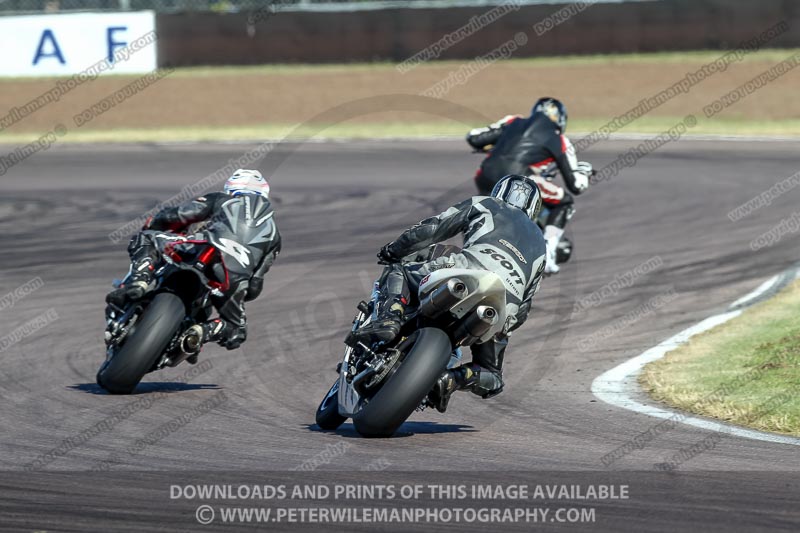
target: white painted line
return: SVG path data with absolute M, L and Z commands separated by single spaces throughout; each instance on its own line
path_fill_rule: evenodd
M 729 308 L 739 307 L 740 306 L 744 307 L 747 303 L 751 302 L 772 288 L 772 286 L 780 280 L 780 276 L 776 275 L 765 282 L 753 291 L 732 303 Z
M 688 133 L 681 136 L 679 141 L 705 141 L 760 142 L 795 142 L 800 140 L 800 136 L 755 135 L 707 134 L 692 134 Z M 641 140 L 651 139 L 660 133 L 613 133 L 606 139 L 597 141 L 596 144 L 608 141 Z M 577 132 L 569 137 L 577 144 L 583 136 L 589 135 L 589 132 Z
M 308 139 L 302 136 L 282 138 L 266 139 L 270 142 L 287 142 L 296 141 L 320 143 L 381 141 L 397 141 L 401 142 L 414 141 L 463 141 L 464 136 L 457 134 L 435 134 L 431 135 L 421 135 L 349 138 L 345 137 L 327 137 L 323 135 L 314 135 Z M 702 134 L 684 134 L 680 139 L 687 141 L 770 142 L 791 142 L 800 140 L 800 136 L 748 135 Z M 608 141 L 628 141 L 645 140 L 653 138 L 659 132 L 649 133 L 635 133 L 612 133 L 607 139 L 599 140 L 596 144 Z M 264 139 L 241 140 L 197 141 L 199 143 L 213 143 L 264 142 Z M 588 136 L 591 132 L 577 132 L 569 137 L 578 143 L 582 137 Z M 191 143 L 196 141 L 162 141 L 160 143 Z
M 685 343 L 693 336 L 709 330 L 738 316 L 743 312 L 741 308 L 721 314 L 712 316 L 664 341 L 656 346 L 598 376 L 592 383 L 591 390 L 596 397 L 611 405 L 650 416 L 678 421 L 688 425 L 711 431 L 722 432 L 739 437 L 762 441 L 800 446 L 800 438 L 747 429 L 722 422 L 696 417 L 682 412 L 640 402 L 632 397 L 638 390 L 638 375 L 644 366 L 663 357 L 670 351 Z M 783 276 L 778 274 L 730 306 L 741 305 L 741 302 L 752 302 L 775 286 Z
M 184 140 L 118 141 L 114 140 L 96 141 L 72 141 L 66 144 L 56 145 L 53 149 L 58 150 L 74 147 L 90 146 L 94 145 L 111 146 L 137 145 L 170 146 L 260 144 L 268 142 L 292 144 L 293 143 L 336 144 L 374 142 L 412 142 L 416 141 L 433 142 L 442 142 L 463 141 L 463 135 L 442 134 L 444 135 L 375 137 L 371 138 L 356 138 L 313 136 L 309 138 L 301 137 L 224 139 L 192 140 Z M 776 136 L 752 136 L 716 135 L 712 134 L 702 135 L 685 134 L 680 139 L 684 141 L 719 141 L 776 142 L 799 141 L 800 137 Z M 647 140 L 658 134 L 631 133 L 627 134 L 614 133 L 607 139 L 597 142 L 597 144 L 608 141 Z M 574 135 L 573 139 L 576 143 L 581 137 L 589 134 L 589 132 L 579 132 Z M 0 145 L 14 144 L 0 138 Z

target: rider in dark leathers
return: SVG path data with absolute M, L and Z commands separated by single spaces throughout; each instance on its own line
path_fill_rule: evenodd
M 380 262 L 388 265 L 379 281 L 381 295 L 376 320 L 354 332 L 355 339 L 367 342 L 390 342 L 399 332 L 406 307 L 417 292 L 421 280 L 430 273 L 445 268 L 466 268 L 492 271 L 501 276 L 507 289 L 507 321 L 502 331 L 489 341 L 471 346 L 473 362 L 445 372 L 439 380 L 428 400 L 442 413 L 446 408 L 451 394 L 456 390 L 469 390 L 484 398 L 498 394 L 503 390 L 502 370 L 504 355 L 510 333 L 521 326 L 526 320 L 544 268 L 545 245 L 541 230 L 534 221 L 541 206 L 541 198 L 534 182 L 523 176 L 508 176 L 499 182 L 491 197 L 473 197 L 450 208 L 439 215 L 423 220 L 383 247 L 378 255 Z M 460 234 L 465 235 L 462 252 L 451 253 L 426 262 L 400 263 L 401 259 L 434 244 Z
M 246 340 L 247 330 L 244 302 L 254 300 L 262 291 L 263 279 L 281 250 L 281 238 L 273 218 L 274 213 L 268 198 L 269 186 L 258 171 L 239 169 L 226 181 L 225 192 L 210 193 L 178 206 L 164 208 L 148 220 L 142 231 L 131 239 L 128 249 L 131 260 L 130 276 L 126 284 L 108 294 L 105 301 L 120 308 L 127 301 L 136 301 L 152 288 L 153 274 L 161 260 L 161 252 L 166 243 L 197 239 L 210 240 L 221 253 L 228 276 L 227 287 L 212 295 L 211 301 L 221 317 L 206 322 L 194 332 L 201 342 L 215 341 L 229 349 L 236 349 Z
M 547 244 L 548 258 L 546 268 L 547 273 L 559 272 L 555 259 L 557 247 L 568 221 L 574 213 L 574 195 L 579 195 L 588 188 L 592 169 L 589 163 L 577 161 L 574 148 L 565 134 L 567 119 L 566 107 L 559 101 L 552 98 L 542 98 L 534 105 L 531 117 L 509 116 L 489 126 L 472 130 L 467 136 L 467 142 L 476 150 L 483 151 L 491 145 L 491 151 L 482 164 L 475 177 L 476 186 L 481 194 L 487 194 L 502 177 L 509 174 L 532 175 L 541 192 L 543 200 L 550 210 L 544 233 Z M 550 182 L 557 169 L 560 173 L 569 192 Z

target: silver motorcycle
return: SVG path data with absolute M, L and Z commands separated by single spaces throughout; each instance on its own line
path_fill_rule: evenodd
M 387 345 L 369 346 L 360 342 L 350 342 L 338 367 L 339 376 L 322 401 L 316 412 L 316 423 L 321 429 L 334 430 L 351 417 L 357 432 L 366 437 L 389 437 L 416 411 L 429 406 L 427 398 L 437 380 L 446 369 L 460 364 L 461 347 L 488 340 L 503 329 L 506 321 L 506 289 L 501 278 L 493 272 L 476 269 L 446 268 L 434 272 L 422 279 L 419 285 L 417 304 L 407 311 L 399 335 Z M 370 302 L 361 302 L 352 324 L 352 332 L 376 319 L 379 289 L 377 282 Z

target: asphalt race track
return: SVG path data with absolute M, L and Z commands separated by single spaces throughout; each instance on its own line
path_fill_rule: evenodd
M 125 521 L 150 520 L 146 529 L 197 529 L 192 515 L 152 505 L 141 470 L 212 482 L 236 472 L 288 472 L 316 457 L 315 475 L 345 471 L 351 480 L 360 472 L 375 479 L 435 478 L 505 480 L 529 471 L 553 481 L 593 470 L 593 480 L 630 479 L 645 497 L 598 514 L 598 525 L 641 531 L 691 527 L 718 530 L 796 529 L 800 521 L 800 450 L 796 447 L 726 436 L 672 473 L 654 474 L 655 465 L 709 436 L 710 432 L 680 424 L 607 466 L 600 458 L 661 421 L 609 406 L 591 395 L 591 381 L 601 373 L 721 309 L 798 260 L 797 234 L 785 235 L 777 245 L 753 252 L 748 243 L 794 212 L 797 193 L 791 192 L 735 223 L 726 214 L 798 170 L 798 143 L 682 140 L 668 145 L 581 196 L 569 233 L 576 244 L 574 258 L 557 277 L 546 279 L 535 301 L 532 319 L 514 336 L 506 361 L 506 392 L 488 402 L 462 393 L 445 415 L 428 411 L 414 415 L 394 439 L 361 440 L 348 422 L 335 434 L 316 430 L 313 411 L 336 376 L 334 371 L 354 309 L 379 272 L 374 252 L 409 225 L 472 194 L 471 177 L 480 160 L 462 142 L 385 141 L 280 145 L 258 165 L 270 178 L 285 249 L 267 278 L 264 294 L 248 307 L 249 341 L 237 352 L 206 346 L 194 376 L 175 382 L 194 368 L 186 364 L 147 376 L 133 397 L 106 396 L 93 382 L 103 356 L 103 298 L 113 280 L 127 270 L 126 239 L 113 243 L 109 234 L 256 145 L 188 145 L 56 146 L 17 165 L 0 178 L 0 297 L 38 276 L 44 284 L 11 306 L 0 306 L 1 336 L 43 315 L 47 324 L 0 351 L 0 470 L 0 529 L 104 530 L 136 528 Z M 662 265 L 589 309 L 573 312 L 576 302 L 653 257 Z M 583 156 L 602 169 L 636 141 L 601 142 Z M 144 446 L 134 446 L 138 439 L 212 399 L 214 406 Z M 600 330 L 666 293 L 670 301 L 607 335 Z M 129 415 L 59 454 L 48 454 L 126 407 Z M 100 491 L 126 490 L 125 503 L 149 508 L 150 518 L 110 512 L 127 504 L 105 500 Z M 87 488 L 66 472 L 109 469 Z M 55 484 L 25 470 L 66 473 Z M 35 507 L 60 495 L 57 504 Z M 13 488 L 28 482 L 29 493 Z

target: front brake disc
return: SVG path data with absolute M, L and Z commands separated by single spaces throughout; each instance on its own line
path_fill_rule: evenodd
M 390 354 L 385 361 L 382 371 L 377 373 L 369 383 L 365 385 L 365 389 L 368 390 L 379 385 L 394 368 L 402 355 L 402 351 L 396 349 L 392 349 Z

